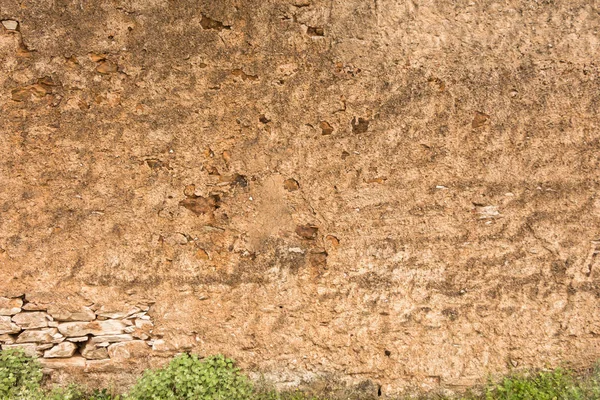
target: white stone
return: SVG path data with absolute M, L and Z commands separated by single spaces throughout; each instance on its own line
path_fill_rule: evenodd
M 73 356 L 77 348 L 76 344 L 69 342 L 63 342 L 47 350 L 44 354 L 44 358 L 67 358 Z
M 139 304 L 136 306 L 142 310 L 142 311 L 147 312 L 149 310 L 149 306 L 146 304 Z
M 109 357 L 106 347 L 99 347 L 92 343 L 88 342 L 82 349 L 81 353 L 83 357 L 89 360 L 96 360 L 105 359 Z
M 113 319 L 121 319 L 126 318 L 132 315 L 141 311 L 138 307 L 131 307 L 127 310 L 123 311 L 124 310 L 115 310 L 112 308 L 107 306 L 103 306 L 98 310 L 96 311 L 96 315 L 100 317 L 108 318 Z
M 136 320 L 135 321 L 135 326 L 140 329 L 147 330 L 149 331 L 150 330 L 153 328 L 154 324 L 150 321 L 142 319 L 138 319 Z
M 193 338 L 186 336 L 179 336 L 171 339 L 170 340 L 158 339 L 153 342 L 152 349 L 159 352 L 172 352 L 176 351 L 189 350 L 194 346 L 194 342 Z
M 67 340 L 71 342 L 86 342 L 88 340 L 88 336 L 83 336 L 79 337 L 70 337 L 65 340 Z
M 45 328 L 47 329 L 35 330 L 27 330 L 20 333 L 16 340 L 16 343 L 50 343 L 54 340 L 53 335 L 57 333 L 56 328 Z
M 188 239 L 187 238 L 184 234 L 178 233 L 174 233 L 165 237 L 165 243 L 166 243 L 172 246 L 179 245 L 184 245 L 188 243 Z
M 2 24 L 7 30 L 17 30 L 19 24 L 18 21 L 12 20 L 4 20 L 3 19 Z
M 12 317 L 12 321 L 23 329 L 33 329 L 44 328 L 48 326 L 48 321 L 52 320 L 49 315 L 44 312 L 22 312 L 17 314 Z
M 135 341 L 111 344 L 108 348 L 108 353 L 110 357 L 113 361 L 124 361 L 128 359 L 140 356 L 148 353 L 149 349 L 145 341 L 141 340 L 133 340 Z
M 17 325 L 11 321 L 11 317 L 9 316 L 0 316 L 0 334 L 10 334 L 19 333 L 22 329 Z
M 494 218 L 500 216 L 500 213 L 497 206 L 490 205 L 488 206 L 477 206 L 475 209 L 478 214 L 480 219 L 487 219 Z
M 101 343 L 105 342 L 110 343 L 120 342 L 124 342 L 133 340 L 132 336 L 128 334 L 121 334 L 119 335 L 105 335 L 92 337 L 90 340 L 90 343 Z
M 150 339 L 150 335 L 147 333 L 141 330 L 138 330 L 134 332 L 133 331 L 132 335 L 134 338 L 139 339 L 146 340 Z
M 58 328 L 61 334 L 67 337 L 77 337 L 90 334 L 98 336 L 103 335 L 117 335 L 123 333 L 125 326 L 122 322 L 113 320 L 108 320 L 104 321 L 78 322 L 67 322 L 59 324 Z
M 57 333 L 53 335 L 52 334 L 53 338 L 52 343 L 57 344 L 62 342 L 65 341 L 66 338 L 61 334 L 59 333 Z
M 88 307 L 82 306 L 77 308 L 71 309 L 66 309 L 62 307 L 52 305 L 48 307 L 48 312 L 55 320 L 60 321 L 93 321 L 96 317 L 95 312 Z
M 18 298 L 12 298 L 0 297 L 0 315 L 7 316 L 11 316 L 16 314 L 21 311 L 21 307 L 23 303 L 22 299 Z

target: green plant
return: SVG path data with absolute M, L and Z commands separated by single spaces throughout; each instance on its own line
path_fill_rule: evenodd
M 130 392 L 126 398 L 132 400 L 181 400 L 185 399 L 206 400 L 244 400 L 252 398 L 253 388 L 247 378 L 240 373 L 239 369 L 234 366 L 234 361 L 221 355 L 213 356 L 203 360 L 195 355 L 182 354 L 176 357 L 164 368 L 152 371 L 147 371 Z
M 121 396 L 114 396 L 110 393 L 108 389 L 104 388 L 102 389 L 95 389 L 89 396 L 86 400 L 119 400 Z
M 488 388 L 486 395 L 486 400 L 583 400 L 588 399 L 586 391 L 583 387 L 583 382 L 575 378 L 572 373 L 563 369 L 559 368 L 552 371 L 546 372 L 540 372 L 531 376 L 523 375 L 516 375 L 504 378 L 501 382 Z
M 40 384 L 43 377 L 40 364 L 34 359 L 25 355 L 21 349 L 9 349 L 0 352 L 0 399 L 30 399 L 34 398 L 40 394 Z

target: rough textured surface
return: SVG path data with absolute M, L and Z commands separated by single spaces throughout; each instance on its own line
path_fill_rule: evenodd
M 599 356 L 600 205 L 598 171 L 600 164 L 598 52 L 600 17 L 592 2 L 580 0 L 508 1 L 333 0 L 187 1 L 145 0 L 77 2 L 28 0 L 0 3 L 0 265 L 0 297 L 30 296 L 29 311 L 45 303 L 32 297 L 35 291 L 53 292 L 67 307 L 69 295 L 81 294 L 81 306 L 106 305 L 106 313 L 131 310 L 114 304 L 152 301 L 156 353 L 192 350 L 204 354 L 223 352 L 239 360 L 243 366 L 283 385 L 330 375 L 352 384 L 370 380 L 385 395 L 413 386 L 459 388 L 511 367 L 556 365 L 561 360 L 587 365 Z M 110 362 L 101 361 L 86 368 L 92 378 L 110 376 Z M 84 358 L 71 361 L 52 360 L 47 367 L 86 366 Z M 130 365 L 151 365 L 156 358 L 139 356 Z M 0 316 L 1 333 L 13 331 L 12 323 Z

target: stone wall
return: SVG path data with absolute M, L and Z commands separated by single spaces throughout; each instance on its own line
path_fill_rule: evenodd
M 19 348 L 32 357 L 39 357 L 43 367 L 47 369 L 68 368 L 80 368 L 86 371 L 97 371 L 105 369 L 111 369 L 135 355 L 146 354 L 148 349 L 160 351 L 164 346 L 164 340 L 152 338 L 153 324 L 147 312 L 150 307 L 146 304 L 138 304 L 119 309 L 93 304 L 86 306 L 60 305 L 55 302 L 49 303 L 27 301 L 27 296 L 8 298 L 0 296 L 0 350 Z

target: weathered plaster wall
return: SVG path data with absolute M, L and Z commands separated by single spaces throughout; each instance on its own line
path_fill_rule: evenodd
M 285 385 L 330 374 L 350 383 L 371 380 L 387 395 L 415 385 L 426 388 L 467 386 L 508 368 L 554 365 L 563 360 L 586 365 L 599 357 L 600 206 L 598 169 L 600 160 L 598 55 L 600 18 L 597 1 L 326 0 L 126 1 L 2 0 L 0 6 L 0 211 L 0 296 L 58 296 L 52 303 L 66 306 L 74 295 L 84 307 L 149 304 L 154 336 L 163 341 L 163 355 L 186 348 L 204 354 L 223 352 L 239 360 L 243 366 Z M 132 357 L 135 368 L 162 363 L 148 345 L 148 354 Z

